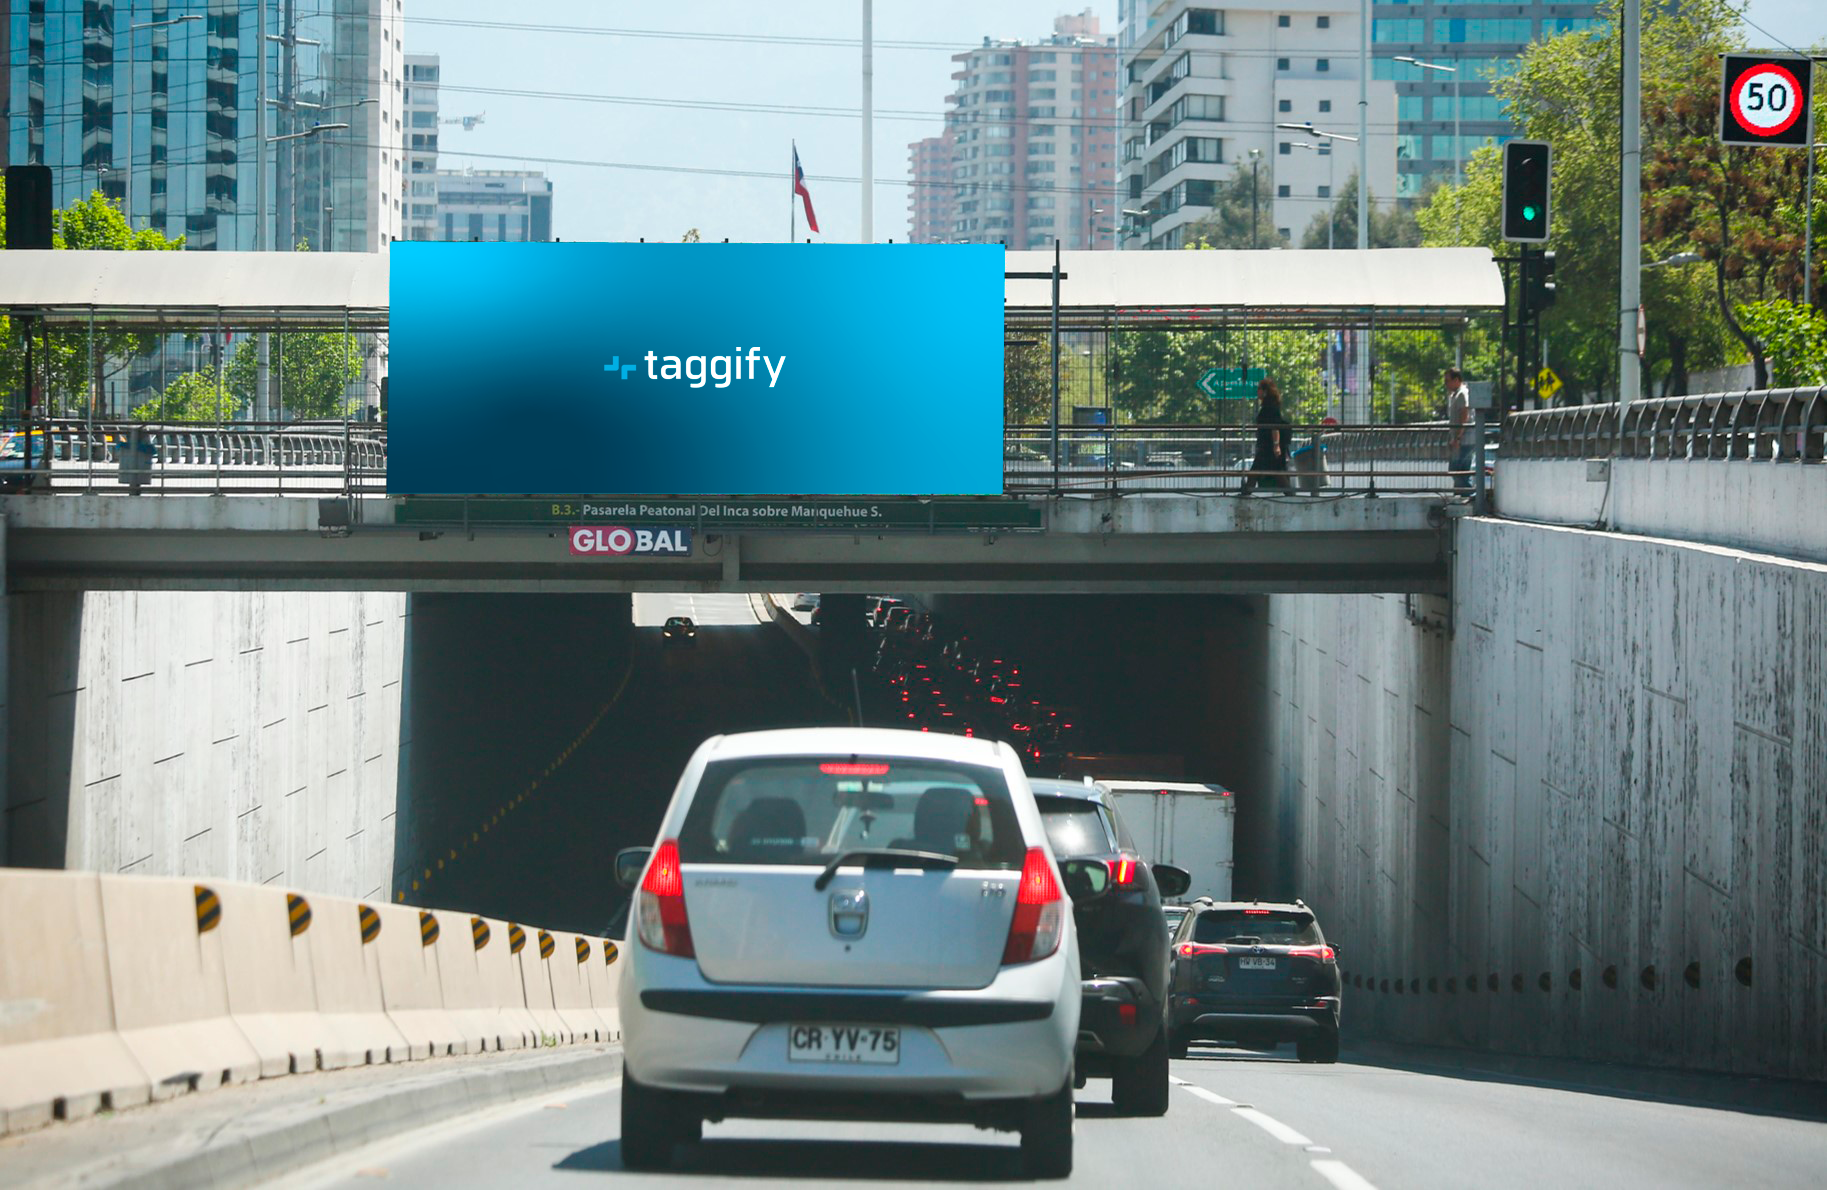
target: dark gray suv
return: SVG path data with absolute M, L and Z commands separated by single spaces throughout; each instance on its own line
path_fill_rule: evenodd
M 1302 902 L 1218 902 L 1201 898 L 1181 921 L 1173 939 L 1169 1018 L 1172 1055 L 1184 1058 L 1190 1042 L 1231 1042 L 1253 1048 L 1271 1048 L 1283 1041 L 1294 1041 L 1301 1062 L 1331 1063 L 1338 1058 L 1341 983 L 1335 948 L 1327 943 L 1311 909 Z

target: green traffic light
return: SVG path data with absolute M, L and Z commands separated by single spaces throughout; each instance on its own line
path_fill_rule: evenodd
M 1536 209 L 1530 205 L 1525 205 L 1521 211 L 1526 222 L 1533 222 L 1536 217 Z

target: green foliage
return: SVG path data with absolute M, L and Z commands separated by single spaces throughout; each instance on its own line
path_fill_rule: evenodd
M 1330 210 L 1315 215 L 1302 237 L 1302 247 L 1306 249 L 1324 249 L 1328 247 L 1328 217 L 1332 226 L 1331 244 L 1335 249 L 1355 249 L 1357 237 L 1357 174 L 1355 169 L 1346 183 L 1340 190 Z M 1422 240 L 1420 228 L 1413 213 L 1402 206 L 1378 206 L 1373 192 L 1369 204 L 1369 247 L 1374 248 L 1420 247 Z
M 1736 310 L 1737 317 L 1748 332 L 1761 341 L 1771 362 L 1770 384 L 1776 387 L 1795 387 L 1827 383 L 1827 316 L 1818 310 L 1785 300 L 1774 300 L 1742 304 Z
M 1254 404 L 1247 400 L 1212 400 L 1198 388 L 1198 381 L 1210 368 L 1259 368 L 1281 388 L 1284 412 L 1295 422 L 1326 416 L 1325 368 L 1326 332 L 1301 330 L 1223 329 L 1184 331 L 1146 330 L 1115 332 L 1109 345 L 1115 364 L 1114 403 L 1121 421 L 1154 424 L 1243 424 L 1254 416 Z
M 140 422 L 212 422 L 234 419 L 245 407 L 246 401 L 231 392 L 217 389 L 217 376 L 212 372 L 193 371 L 181 374 L 169 383 L 161 397 L 146 401 L 132 410 L 130 416 Z
M 278 415 L 285 420 L 340 418 L 348 414 L 347 384 L 361 375 L 363 356 L 356 336 L 334 332 L 292 332 L 270 336 L 269 377 L 278 392 Z M 258 337 L 248 337 L 233 351 L 225 370 L 225 387 L 236 399 L 238 409 L 253 405 L 258 387 Z
M 1231 176 L 1217 182 L 1212 211 L 1187 225 L 1185 241 L 1188 247 L 1219 249 L 1240 249 L 1286 247 L 1286 242 L 1273 225 L 1273 186 L 1271 169 L 1252 169 L 1250 160 L 1237 161 Z

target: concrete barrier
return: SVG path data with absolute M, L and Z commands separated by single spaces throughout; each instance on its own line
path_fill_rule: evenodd
M 334 1067 L 349 1062 L 319 1011 L 308 932 L 316 927 L 316 910 L 311 899 L 268 887 L 220 883 L 212 886 L 222 905 L 221 934 L 229 1014 L 258 1055 L 261 1078 L 318 1069 L 324 1052 Z
M 215 922 L 209 919 L 207 903 L 217 896 L 208 886 L 173 880 L 155 880 L 115 875 L 98 876 L 116 1026 L 121 1038 L 148 1075 L 154 1100 L 259 1077 L 260 1058 L 246 1036 L 230 1017 L 218 908 Z
M 546 963 L 552 986 L 554 1007 L 577 1039 L 602 1041 L 608 1038 L 611 1026 L 595 1011 L 588 969 L 593 958 L 600 963 L 600 952 L 588 937 L 561 931 L 550 931 L 556 945 Z
M 332 1041 L 319 1057 L 322 1069 L 411 1059 L 411 1043 L 386 1014 L 380 975 L 380 959 L 376 946 L 383 923 L 376 908 L 341 898 L 312 896 L 313 924 L 304 936 L 310 952 L 318 1012 Z
M 540 1026 L 528 1010 L 518 957 L 510 953 L 510 928 L 508 922 L 486 918 L 476 918 L 488 931 L 488 937 L 474 952 L 483 1001 L 492 1008 L 495 1021 L 493 1033 L 499 1048 L 512 1049 L 539 1045 Z
M 542 942 L 549 942 L 556 954 L 556 941 L 548 932 L 531 928 L 521 927 L 524 931 L 524 944 L 516 956 L 528 1011 L 539 1027 L 542 1044 L 563 1044 L 583 1040 L 556 1008 L 550 969 L 546 960 L 541 955 Z
M 381 918 L 381 934 L 371 946 L 379 960 L 381 990 L 386 1014 L 408 1041 L 412 1058 L 468 1053 L 471 1049 L 469 1037 L 453 1023 L 444 1010 L 436 944 L 425 944 L 420 910 L 402 905 L 374 906 Z
M 450 1027 L 465 1038 L 469 1048 L 466 1052 L 482 1052 L 501 1049 L 494 1013 L 486 1010 L 476 958 L 475 939 L 482 935 L 474 928 L 469 914 L 446 910 L 429 910 L 439 925 L 437 940 L 429 949 L 436 950 L 437 970 L 444 1013 Z M 492 940 L 492 929 L 486 934 Z
M 603 1040 L 617 1042 L 621 1041 L 621 1018 L 619 1010 L 619 987 L 620 965 L 622 961 L 621 943 L 618 939 L 592 939 L 593 957 L 585 966 L 588 974 L 592 1003 L 598 1016 L 610 1032 Z
M 115 1030 L 98 876 L 89 872 L 15 871 L 0 873 L 0 922 L 4 923 L 5 945 L 0 947 L 0 1135 L 43 1125 L 55 1118 L 76 1119 L 104 1108 L 118 1109 L 147 1101 L 151 1079 Z

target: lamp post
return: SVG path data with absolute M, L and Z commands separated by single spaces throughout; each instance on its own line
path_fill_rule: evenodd
M 1461 119 L 1462 109 L 1459 70 L 1457 65 L 1445 65 L 1427 62 L 1411 56 L 1397 56 L 1392 60 L 1412 65 L 1423 70 L 1447 73 L 1453 75 L 1454 132 L 1453 149 L 1455 184 L 1455 241 L 1461 238 L 1459 214 L 1460 196 L 1457 190 L 1463 186 L 1463 144 L 1461 134 Z
M 1334 193 L 1335 185 L 1335 157 L 1329 145 L 1302 141 L 1290 142 L 1292 148 L 1313 150 L 1318 154 L 1327 157 L 1329 167 L 1327 193 L 1323 208 L 1327 221 L 1327 246 L 1329 251 L 1334 248 L 1334 231 L 1336 222 L 1333 209 L 1336 198 Z
M 123 171 L 122 211 L 132 231 L 131 197 L 133 154 L 133 132 L 135 117 L 136 82 L 135 77 L 137 34 L 140 30 L 170 27 L 202 20 L 201 15 L 191 14 L 170 19 L 130 24 L 128 30 L 127 74 L 128 88 L 126 151 Z
M 1328 141 L 1342 141 L 1360 143 L 1358 137 L 1317 129 L 1310 121 L 1302 123 L 1279 122 L 1274 126 L 1278 129 L 1303 132 L 1312 137 Z M 1367 188 L 1366 180 L 1360 171 L 1358 179 L 1360 218 L 1367 212 L 1362 197 Z M 1360 249 L 1368 246 L 1368 229 L 1360 225 L 1358 237 Z
M 256 380 L 257 407 L 255 411 L 255 421 L 275 421 L 276 405 L 269 390 L 270 344 L 268 333 L 261 331 L 257 339 Z M 349 128 L 346 123 L 317 124 L 301 131 L 263 138 L 262 146 L 274 144 L 308 138 L 325 132 Z M 263 245 L 266 214 L 265 189 L 262 185 L 257 212 L 257 242 Z
M 1259 189 L 1258 172 L 1261 154 L 1261 150 L 1252 148 L 1249 152 L 1252 159 L 1252 249 L 1257 249 L 1259 245 L 1258 234 L 1259 212 Z

